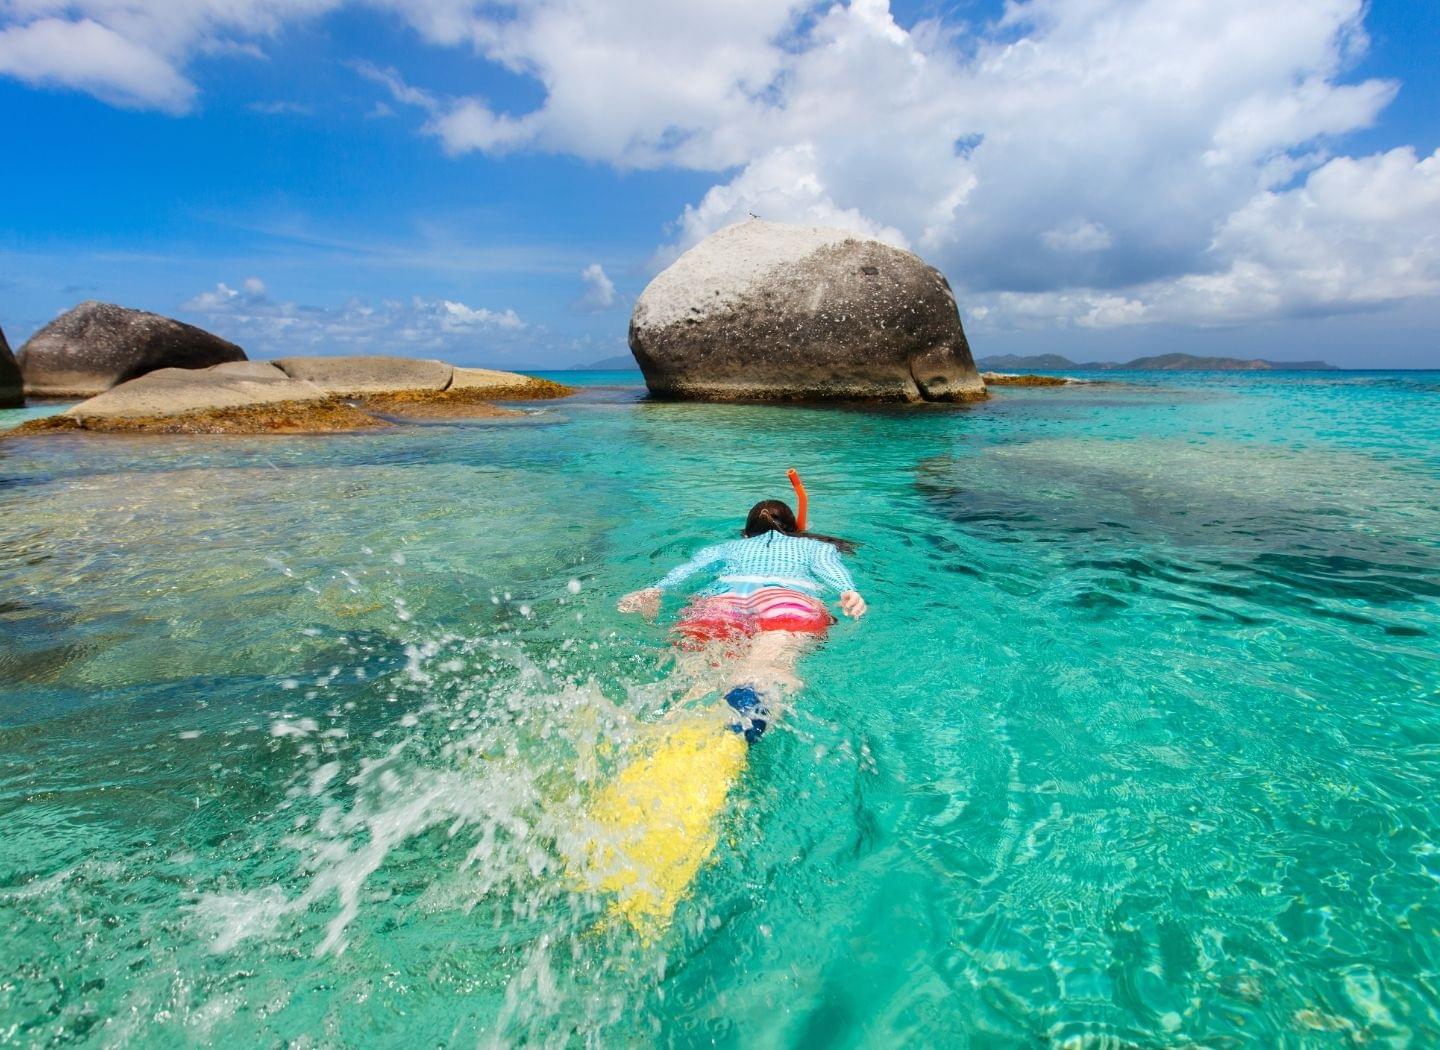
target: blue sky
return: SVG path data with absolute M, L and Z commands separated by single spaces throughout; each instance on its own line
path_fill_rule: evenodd
M 9 161 L 0 171 L 0 323 L 14 345 L 75 301 L 95 297 L 177 316 L 237 340 L 255 357 L 292 353 L 394 352 L 513 367 L 563 366 L 624 353 L 629 307 L 648 279 L 681 249 L 750 211 L 771 219 L 844 225 L 916 251 L 950 277 L 977 355 L 1032 351 L 1111 359 L 1171 351 L 1329 360 L 1354 367 L 1440 367 L 1440 20 L 1432 4 L 1325 0 L 1035 0 L 1018 3 L 810 4 L 793 0 L 676 4 L 659 0 L 530 0 L 522 5 L 435 0 L 0 0 L 0 105 Z

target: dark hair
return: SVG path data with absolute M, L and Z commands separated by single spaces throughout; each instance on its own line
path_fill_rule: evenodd
M 788 504 L 780 500 L 768 499 L 755 504 L 748 513 L 742 535 L 747 538 L 758 536 L 770 531 L 776 531 L 786 535 L 799 536 L 828 543 L 834 546 L 843 553 L 853 553 L 856 545 L 849 541 L 835 537 L 800 530 L 794 513 Z

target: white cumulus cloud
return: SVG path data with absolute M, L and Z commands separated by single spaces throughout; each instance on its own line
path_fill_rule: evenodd
M 1120 291 L 1080 289 L 1026 293 L 1003 292 L 980 299 L 988 323 L 1004 318 L 1019 326 L 1057 322 L 1085 327 L 1110 327 L 1142 323 L 1166 323 L 1202 326 L 1241 323 L 1279 317 L 1374 308 L 1406 299 L 1440 296 L 1440 151 L 1422 160 L 1407 146 L 1372 157 L 1333 159 L 1311 173 L 1302 185 L 1286 191 L 1261 190 L 1225 220 L 1207 252 L 1209 264 L 1203 271 L 1135 284 Z
M 261 55 L 252 39 L 275 33 L 286 23 L 339 7 L 346 0 L 6 0 L 0 4 L 0 73 L 37 86 L 67 88 L 85 92 L 118 106 L 182 114 L 192 110 L 199 91 L 184 70 L 196 55 L 226 53 Z
M 614 306 L 617 300 L 617 295 L 613 282 L 599 263 L 591 263 L 581 271 L 580 276 L 585 291 L 576 304 L 581 310 L 594 311 L 606 310 Z
M 943 268 L 968 298 L 984 303 L 993 323 L 1036 319 L 1107 326 L 1182 317 L 1204 324 L 1424 296 L 1433 241 L 1407 249 L 1383 236 L 1372 236 L 1321 189 L 1346 162 L 1368 171 L 1380 160 L 1333 156 L 1339 137 L 1371 125 L 1398 89 L 1393 81 L 1345 77 L 1367 46 L 1360 0 L 1013 0 L 993 24 L 956 26 L 933 20 L 902 27 L 884 0 L 837 3 L 698 3 L 680 9 L 646 0 L 535 0 L 511 12 L 453 2 L 419 29 L 436 43 L 471 47 L 482 57 L 539 81 L 545 99 L 527 112 L 502 113 L 483 97 L 422 94 L 426 129 L 450 153 L 531 149 L 566 153 L 626 168 L 666 166 L 715 171 L 721 179 L 676 218 L 676 239 L 659 261 L 729 223 L 748 217 L 843 226 L 920 252 Z M 1295 230 L 1285 202 L 1303 200 L 1331 215 Z M 418 90 L 396 77 L 390 86 L 397 100 Z M 1371 181 L 1371 193 L 1399 194 L 1399 184 Z
M 72 21 L 56 18 L 44 18 L 0 29 L 0 72 L 34 85 L 71 87 L 94 94 L 109 103 L 128 108 L 151 108 L 178 114 L 190 110 L 196 88 L 162 55 L 88 18 Z
M 294 22 L 347 4 L 383 9 L 434 47 L 454 49 L 534 82 L 541 100 L 515 111 L 478 92 L 442 93 L 409 73 L 356 64 L 448 154 L 542 152 L 573 156 L 623 169 L 677 168 L 710 173 L 714 182 L 678 213 L 661 261 L 716 229 L 753 213 L 767 219 L 840 225 L 917 251 L 944 269 L 963 300 L 985 310 L 986 323 L 1116 325 L 1169 321 L 1202 325 L 1364 308 L 1437 294 L 1433 204 L 1434 162 L 1402 147 L 1367 157 L 1344 154 L 1344 137 L 1374 124 L 1400 85 L 1353 73 L 1367 46 L 1364 0 L 1009 0 L 996 21 L 968 23 L 933 18 L 903 25 L 883 0 L 525 0 L 0 0 L 0 71 L 31 83 L 67 85 L 119 104 L 183 112 L 196 102 L 186 68 L 200 54 L 251 47 Z

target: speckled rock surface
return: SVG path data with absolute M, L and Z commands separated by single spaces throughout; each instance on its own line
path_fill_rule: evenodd
M 291 378 L 271 367 L 272 376 L 256 368 L 256 374 L 234 374 L 234 364 L 209 369 L 161 369 L 124 383 L 68 409 L 64 415 L 80 418 L 146 418 L 184 415 L 197 412 L 251 407 L 284 403 L 313 403 L 327 400 L 332 396 L 315 384 Z
M 0 330 L 0 408 L 22 407 L 24 400 L 22 376 L 19 367 L 2 330 Z
M 208 368 L 209 374 L 241 378 L 250 378 L 262 380 L 273 380 L 279 378 L 289 378 L 276 365 L 267 361 L 248 361 L 230 362 Z
M 496 370 L 464 367 L 454 367 L 451 383 L 447 389 L 452 391 L 471 390 L 481 391 L 514 387 L 519 379 L 525 378 L 516 373 Z
M 161 368 L 202 368 L 225 362 L 246 360 L 243 349 L 200 328 L 155 314 L 91 300 L 80 304 L 39 330 L 21 349 L 18 358 L 27 394 L 32 396 L 85 397 L 96 395 L 118 384 Z
M 311 382 L 330 394 L 343 397 L 359 397 L 408 391 L 444 391 L 450 384 L 454 370 L 450 364 L 436 360 L 374 355 L 370 356 L 315 357 L 294 357 L 278 359 L 272 363 L 292 378 Z
M 975 368 L 953 296 L 944 277 L 913 254 L 838 229 L 787 225 L 754 220 L 725 228 L 702 241 L 654 279 L 637 300 L 630 327 L 629 345 L 653 395 L 708 400 L 811 400 L 960 401 L 985 397 L 985 386 Z

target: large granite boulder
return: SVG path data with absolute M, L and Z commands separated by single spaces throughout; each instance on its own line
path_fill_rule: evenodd
M 18 357 L 27 393 L 34 396 L 89 397 L 103 392 L 111 387 L 161 368 L 199 369 L 226 362 L 247 360 L 242 348 L 200 328 L 156 314 L 92 300 L 80 304 L 39 330 L 22 348 Z
M 450 364 L 436 360 L 374 355 L 376 356 L 294 357 L 279 359 L 273 363 L 291 378 L 311 382 L 332 395 L 342 397 L 362 397 L 413 391 L 440 392 L 450 385 L 454 370 Z
M 23 406 L 24 401 L 22 376 L 17 362 L 7 342 L 3 330 L 0 330 L 0 408 L 10 408 Z
M 722 229 L 688 251 L 649 284 L 638 299 L 630 322 L 629 345 L 652 393 L 667 397 L 714 400 L 813 400 L 960 401 L 986 397 L 985 386 L 975 368 L 952 293 L 943 275 L 912 254 L 840 229 L 791 225 L 752 220 Z

